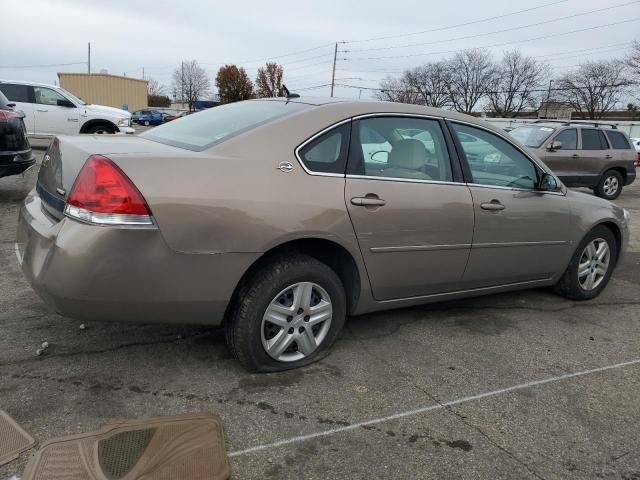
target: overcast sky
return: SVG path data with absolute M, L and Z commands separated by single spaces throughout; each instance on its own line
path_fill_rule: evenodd
M 548 60 L 556 72 L 571 68 L 583 61 L 623 56 L 631 40 L 640 38 L 640 1 L 620 0 L 490 0 L 404 1 L 372 0 L 350 2 L 343 0 L 216 1 L 198 0 L 165 1 L 159 0 L 111 0 L 100 4 L 83 0 L 4 0 L 1 7 L 3 20 L 0 30 L 0 78 L 57 82 L 56 72 L 86 72 L 87 42 L 92 45 L 91 72 L 106 70 L 110 73 L 141 78 L 144 66 L 146 76 L 170 86 L 172 71 L 182 60 L 197 59 L 212 78 L 221 64 L 235 63 L 244 67 L 253 79 L 258 67 L 270 59 L 284 65 L 286 83 L 292 91 L 330 83 L 335 41 L 352 42 L 339 45 L 337 83 L 376 88 L 380 79 L 424 62 L 450 56 L 452 51 L 473 47 L 489 47 L 497 58 L 507 49 L 518 48 L 525 53 Z M 338 87 L 337 96 L 357 98 L 361 93 L 358 88 Z M 16 69 L 17 66 L 80 63 L 76 65 Z M 315 95 L 328 95 L 329 87 L 305 90 Z M 362 98 L 370 96 L 370 91 L 363 89 Z M 504 17 L 482 21 L 500 15 Z

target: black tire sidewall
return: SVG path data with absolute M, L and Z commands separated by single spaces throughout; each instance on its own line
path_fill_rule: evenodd
M 254 371 L 271 372 L 298 368 L 314 362 L 326 356 L 341 330 L 346 318 L 346 299 L 343 286 L 337 274 L 327 266 L 317 261 L 307 262 L 291 261 L 269 267 L 275 270 L 275 275 L 257 278 L 254 284 L 249 288 L 247 309 L 240 307 L 233 320 L 233 347 L 243 358 L 239 358 L 246 367 Z M 330 297 L 333 311 L 330 329 L 323 342 L 313 354 L 295 362 L 279 362 L 270 357 L 264 349 L 261 339 L 262 318 L 266 309 L 272 300 L 285 288 L 300 282 L 312 282 L 322 287 Z M 244 300 L 239 298 L 240 303 Z
M 618 172 L 614 170 L 609 170 L 603 175 L 599 184 L 596 190 L 597 196 L 609 200 L 614 200 L 621 194 L 623 186 L 623 182 L 622 175 Z M 616 192 L 612 195 L 607 195 L 604 191 L 604 185 L 606 180 L 611 177 L 615 177 L 618 182 L 618 188 Z
M 92 127 L 89 131 L 90 134 L 98 134 L 98 131 L 103 130 L 107 132 L 106 134 L 113 134 L 115 133 L 113 129 L 105 125 L 97 125 L 99 126 Z
M 570 298 L 584 300 L 595 298 L 606 288 L 616 265 L 618 253 L 618 249 L 615 237 L 609 228 L 602 226 L 598 226 L 593 229 L 585 236 L 576 250 L 566 271 L 561 282 L 563 285 L 563 293 Z M 608 243 L 610 251 L 610 260 L 607 272 L 602 282 L 596 289 L 590 290 L 583 289 L 578 278 L 578 269 L 580 260 L 583 252 L 587 245 L 597 238 L 602 238 Z

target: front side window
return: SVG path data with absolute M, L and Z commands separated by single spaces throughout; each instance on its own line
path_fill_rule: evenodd
M 345 174 L 346 162 L 348 151 L 350 124 L 346 123 L 331 130 L 319 136 L 300 149 L 299 154 L 300 159 L 308 170 L 319 173 L 324 173 Z
M 562 145 L 562 150 L 577 150 L 577 129 L 566 129 L 558 134 L 554 139 L 554 141 L 559 141 Z
M 627 139 L 623 133 L 615 131 L 607 131 L 607 135 L 612 145 L 613 149 L 629 149 L 633 148 L 629 145 L 629 143 Z
M 32 102 L 29 98 L 29 91 L 30 87 L 27 85 L 0 83 L 0 89 L 9 100 L 13 102 L 30 103 Z
M 582 146 L 582 150 L 605 150 L 609 148 L 607 141 L 604 134 L 601 130 L 593 129 L 581 129 Z
M 66 98 L 54 90 L 44 87 L 38 87 L 34 87 L 35 101 L 38 104 L 53 106 L 57 106 L 59 101 L 68 101 Z
M 537 169 L 533 162 L 507 141 L 492 133 L 482 129 L 456 123 L 452 123 L 453 130 L 458 138 L 471 172 L 473 183 L 482 185 L 506 187 L 525 189 L 535 189 L 538 181 Z
M 405 117 L 377 117 L 360 120 L 353 126 L 357 134 L 351 153 L 349 173 L 374 177 L 380 177 L 426 181 L 453 181 L 453 176 L 450 160 L 440 124 L 437 120 Z
M 279 118 L 311 108 L 308 104 L 293 102 L 261 100 L 252 100 L 227 104 L 211 108 L 193 115 L 186 116 L 179 122 L 169 122 L 139 135 L 149 140 L 181 148 L 197 151 L 201 151 L 220 143 L 236 135 L 243 133 Z M 283 131 L 283 136 L 288 133 Z
M 525 126 L 517 127 L 509 132 L 509 134 L 526 146 L 533 148 L 539 148 L 553 133 L 556 129 L 545 126 L 539 126 L 527 125 Z

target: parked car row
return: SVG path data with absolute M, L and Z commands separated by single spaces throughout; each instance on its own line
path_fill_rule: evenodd
M 177 113 L 173 113 L 163 112 L 151 109 L 144 109 L 132 113 L 132 122 L 142 125 L 147 126 L 151 125 L 156 126 L 185 116 L 191 113 L 185 111 Z

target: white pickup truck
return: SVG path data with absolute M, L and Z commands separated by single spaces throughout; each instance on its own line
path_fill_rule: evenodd
M 24 121 L 29 137 L 50 137 L 61 134 L 77 134 L 81 133 L 100 134 L 127 133 L 133 134 L 134 130 L 131 126 L 131 114 L 124 110 L 106 106 L 87 104 L 83 101 L 62 88 L 57 86 L 32 82 L 0 80 L 0 90 L 15 105 L 15 110 L 22 111 L 25 115 Z

